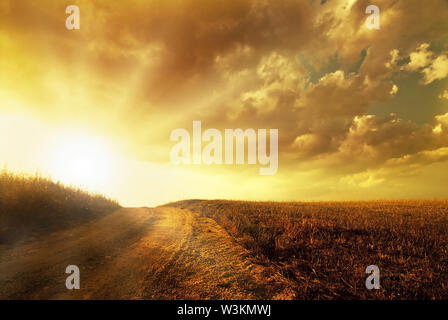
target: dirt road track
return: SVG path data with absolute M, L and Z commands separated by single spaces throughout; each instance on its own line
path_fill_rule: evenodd
M 212 220 L 186 210 L 169 207 L 122 209 L 73 229 L 53 233 L 45 237 L 31 240 L 12 247 L 0 247 L 0 299 L 287 299 L 292 297 L 292 293 L 286 280 L 281 276 L 262 266 L 252 263 L 247 252 L 233 241 L 225 231 Z M 69 265 L 76 265 L 80 268 L 81 278 L 81 290 L 68 290 L 65 286 L 65 268 Z

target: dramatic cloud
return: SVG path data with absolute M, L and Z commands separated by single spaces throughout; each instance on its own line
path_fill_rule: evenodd
M 417 71 L 421 72 L 424 76 L 423 82 L 426 86 L 436 80 L 441 80 L 448 76 L 448 57 L 443 54 L 436 57 L 433 51 L 428 50 L 429 46 L 427 42 L 418 47 L 416 51 L 411 53 L 409 58 L 410 62 L 401 69 L 409 71 Z M 396 61 L 396 57 L 393 56 L 393 60 Z
M 439 95 L 439 99 L 444 99 L 448 100 L 448 90 L 445 90 L 444 92 Z
M 292 176 L 303 174 L 309 179 L 300 190 L 310 197 L 338 196 L 337 187 L 348 190 L 357 186 L 379 190 L 385 184 L 407 176 L 406 167 L 432 168 L 432 164 L 445 162 L 448 143 L 448 113 L 442 106 L 448 98 L 446 87 L 448 74 L 448 1 L 442 0 L 376 1 L 381 10 L 381 30 L 370 30 L 365 27 L 367 0 L 311 1 L 281 0 L 277 1 L 257 0 L 214 1 L 206 0 L 96 1 L 18 1 L 2 0 L 0 8 L 0 112 L 31 114 L 48 124 L 78 128 L 110 137 L 134 158 L 149 163 L 165 164 L 169 161 L 170 133 L 175 128 L 191 128 L 192 120 L 201 120 L 206 128 L 279 128 L 279 172 L 275 183 L 292 198 L 297 191 L 293 186 Z M 396 99 L 413 93 L 412 78 L 421 90 L 438 90 L 434 100 L 418 106 L 431 120 L 418 123 L 405 117 L 412 112 L 411 106 L 401 104 L 404 111 L 399 118 L 393 108 Z M 65 6 L 77 4 L 81 12 L 81 30 L 69 31 L 65 28 Z M 230 172 L 228 168 L 208 167 L 202 169 L 212 175 L 226 173 L 229 184 L 243 180 L 241 171 Z M 310 182 L 318 179 L 317 191 L 307 190 Z M 375 108 L 380 103 L 387 112 L 380 115 Z M 246 188 L 258 188 L 256 180 Z M 435 115 L 428 110 L 444 110 Z

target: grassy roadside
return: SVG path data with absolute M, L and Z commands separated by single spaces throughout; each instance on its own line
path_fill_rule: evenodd
M 0 244 L 11 244 L 31 236 L 36 236 L 71 227 L 119 208 L 119 203 L 99 195 L 93 195 L 78 189 L 68 187 L 39 176 L 16 175 L 4 170 L 0 174 Z
M 340 298 L 363 299 L 448 299 L 448 201 L 444 200 L 329 202 L 297 203 L 228 201 L 218 200 L 213 201 L 189 200 L 169 204 L 169 205 L 188 209 L 214 219 L 243 246 L 251 251 L 258 261 L 275 267 L 282 274 L 296 283 L 296 299 L 336 299 Z M 368 265 L 377 265 L 380 269 L 381 289 L 370 291 L 365 288 L 366 277 L 365 270 Z

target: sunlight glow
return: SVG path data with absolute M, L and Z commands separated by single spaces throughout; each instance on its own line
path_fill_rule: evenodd
M 51 158 L 51 164 L 49 171 L 53 178 L 64 183 L 84 187 L 92 191 L 98 190 L 107 184 L 112 174 L 113 161 L 114 157 L 112 153 L 105 142 L 93 137 L 74 135 L 60 137 L 60 142 L 56 142 Z

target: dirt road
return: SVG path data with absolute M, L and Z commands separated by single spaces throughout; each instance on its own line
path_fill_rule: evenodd
M 10 248 L 0 246 L 0 299 L 278 299 L 287 299 L 293 296 L 286 279 L 267 268 L 253 263 L 247 252 L 234 241 L 215 221 L 198 215 L 187 210 L 169 207 L 122 209 L 73 229 L 53 233 L 45 237 L 30 240 Z M 66 275 L 65 268 L 69 265 L 77 265 L 80 270 L 81 288 L 77 290 L 68 290 L 65 286 Z

